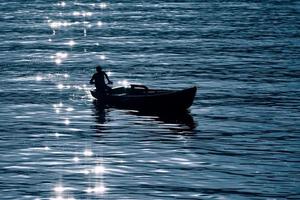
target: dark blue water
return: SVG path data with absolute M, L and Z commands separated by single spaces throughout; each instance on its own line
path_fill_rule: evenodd
M 220 0 L 204 1 L 197 0 L 175 1 L 53 1 L 26 1 L 16 0 L 0 2 L 0 187 L 0 199 L 231 199 L 300 199 L 300 81 L 300 1 L 224 1 Z M 95 106 L 89 91 L 92 87 L 88 82 L 98 63 L 102 65 L 116 85 L 135 83 L 144 84 L 153 88 L 183 88 L 196 85 L 198 90 L 194 103 L 186 115 L 170 117 L 143 114 L 128 110 L 120 110 L 111 108 L 102 110 Z

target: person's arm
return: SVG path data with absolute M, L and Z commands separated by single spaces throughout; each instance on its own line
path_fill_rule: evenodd
M 92 84 L 94 84 L 95 83 L 95 79 L 94 75 L 93 75 L 89 83 Z
M 108 82 L 108 84 L 112 84 L 113 82 L 109 80 L 109 78 L 107 74 L 105 72 L 104 74 Z

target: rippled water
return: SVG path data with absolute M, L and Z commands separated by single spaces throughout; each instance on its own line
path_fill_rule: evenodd
M 0 56 L 1 60 L 0 83 L 0 193 L 1 199 L 217 199 L 300 199 L 300 148 L 299 144 L 300 76 L 300 42 L 299 38 L 300 4 L 296 1 L 199 1 L 193 0 L 179 1 L 64 1 L 16 1 L 0 1 Z M 96 64 L 102 64 L 116 85 L 127 83 L 139 83 L 155 88 L 183 88 L 196 85 L 198 90 L 194 103 L 187 114 L 180 116 L 160 116 L 115 109 L 99 109 L 88 92 L 93 86 L 87 85 Z

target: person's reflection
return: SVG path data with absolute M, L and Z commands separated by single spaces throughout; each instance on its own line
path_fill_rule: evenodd
M 105 124 L 106 120 L 106 114 L 105 105 L 98 103 L 100 102 L 95 101 L 93 102 L 94 106 L 94 114 L 96 121 L 96 123 L 94 127 L 97 133 L 103 133 L 104 129 L 105 131 L 105 126 L 102 125 Z

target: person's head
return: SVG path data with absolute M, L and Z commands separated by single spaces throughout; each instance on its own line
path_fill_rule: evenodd
M 97 67 L 96 65 L 96 70 L 97 72 L 101 72 L 102 70 L 101 66 L 99 64 Z

